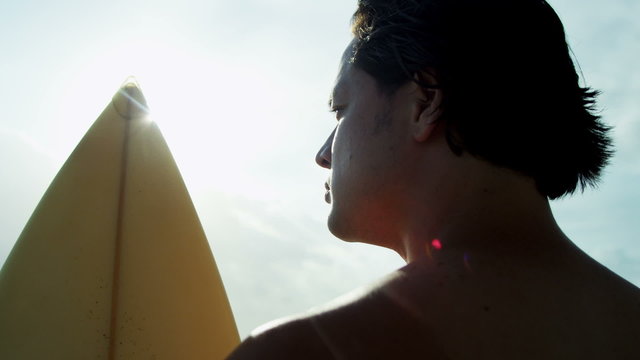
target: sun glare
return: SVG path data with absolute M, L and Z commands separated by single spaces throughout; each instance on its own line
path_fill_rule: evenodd
M 84 59 L 76 60 L 69 72 L 75 74 L 68 80 L 61 96 L 65 113 L 72 114 L 85 124 L 66 122 L 66 128 L 59 131 L 68 138 L 68 143 L 75 144 L 128 76 L 134 76 L 145 96 L 150 112 L 150 119 L 157 122 L 190 188 L 221 188 L 227 191 L 253 191 L 239 180 L 211 173 L 219 171 L 228 174 L 248 168 L 246 163 L 256 156 L 255 148 L 267 148 L 276 137 L 269 132 L 278 130 L 265 118 L 277 95 L 274 86 L 263 74 L 257 74 L 252 66 L 244 66 L 232 57 L 201 49 L 193 45 L 172 43 L 163 38 L 150 38 L 98 47 Z M 256 196 L 264 189 L 254 189 Z M 63 157 L 68 156 L 69 150 L 65 149 Z

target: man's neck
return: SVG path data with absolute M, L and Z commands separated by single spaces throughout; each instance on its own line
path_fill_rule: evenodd
M 410 214 L 421 214 L 421 216 L 408 217 L 408 221 L 403 227 L 402 241 L 398 250 L 408 263 L 437 252 L 482 253 L 507 253 L 514 256 L 535 256 L 551 249 L 567 248 L 570 242 L 559 228 L 553 216 L 547 199 L 538 193 L 533 182 L 522 176 L 515 174 L 505 175 L 499 171 L 471 178 L 463 187 L 459 184 L 441 185 L 437 194 L 429 194 L 429 200 L 418 199 L 411 204 Z

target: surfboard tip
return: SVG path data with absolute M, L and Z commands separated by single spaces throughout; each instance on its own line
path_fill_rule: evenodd
M 123 83 L 118 91 L 113 97 L 112 101 L 119 114 L 125 118 L 130 119 L 146 116 L 149 112 L 148 106 L 139 84 L 136 78 L 130 75 Z

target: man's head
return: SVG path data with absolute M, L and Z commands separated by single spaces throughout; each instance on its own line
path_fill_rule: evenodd
M 551 200 L 572 193 L 578 186 L 595 185 L 612 152 L 607 128 L 593 112 L 596 92 L 580 86 L 565 38 L 563 26 L 555 12 L 544 0 L 359 0 L 353 23 L 354 38 L 349 62 L 373 77 L 383 92 L 392 93 L 406 83 L 415 81 L 424 88 L 436 87 L 443 90 L 442 119 L 445 124 L 448 143 L 455 154 L 466 152 L 501 167 L 506 167 L 533 178 L 540 193 Z M 436 82 L 420 81 L 420 73 L 428 72 L 435 76 Z
M 511 198 L 532 199 L 557 198 L 596 181 L 612 152 L 607 129 L 592 112 L 596 93 L 580 85 L 565 39 L 562 24 L 548 4 L 537 0 L 421 0 L 360 0 L 353 21 L 354 39 L 346 49 L 330 105 L 337 113 L 338 125 L 318 154 L 317 163 L 331 169 L 330 191 L 332 204 L 329 226 L 334 235 L 345 240 L 364 241 L 397 248 L 397 244 L 386 244 L 404 236 L 403 231 L 412 225 L 402 222 L 430 220 L 436 227 L 471 202 L 482 200 L 474 194 L 498 191 Z

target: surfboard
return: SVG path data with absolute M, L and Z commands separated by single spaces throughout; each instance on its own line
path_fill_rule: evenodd
M 156 123 L 150 120 L 146 101 L 136 81 L 128 80 L 120 89 L 71 154 L 43 196 L 0 271 L 0 359 L 223 359 L 239 342 L 238 332 L 218 269 L 194 207 L 176 164 Z

